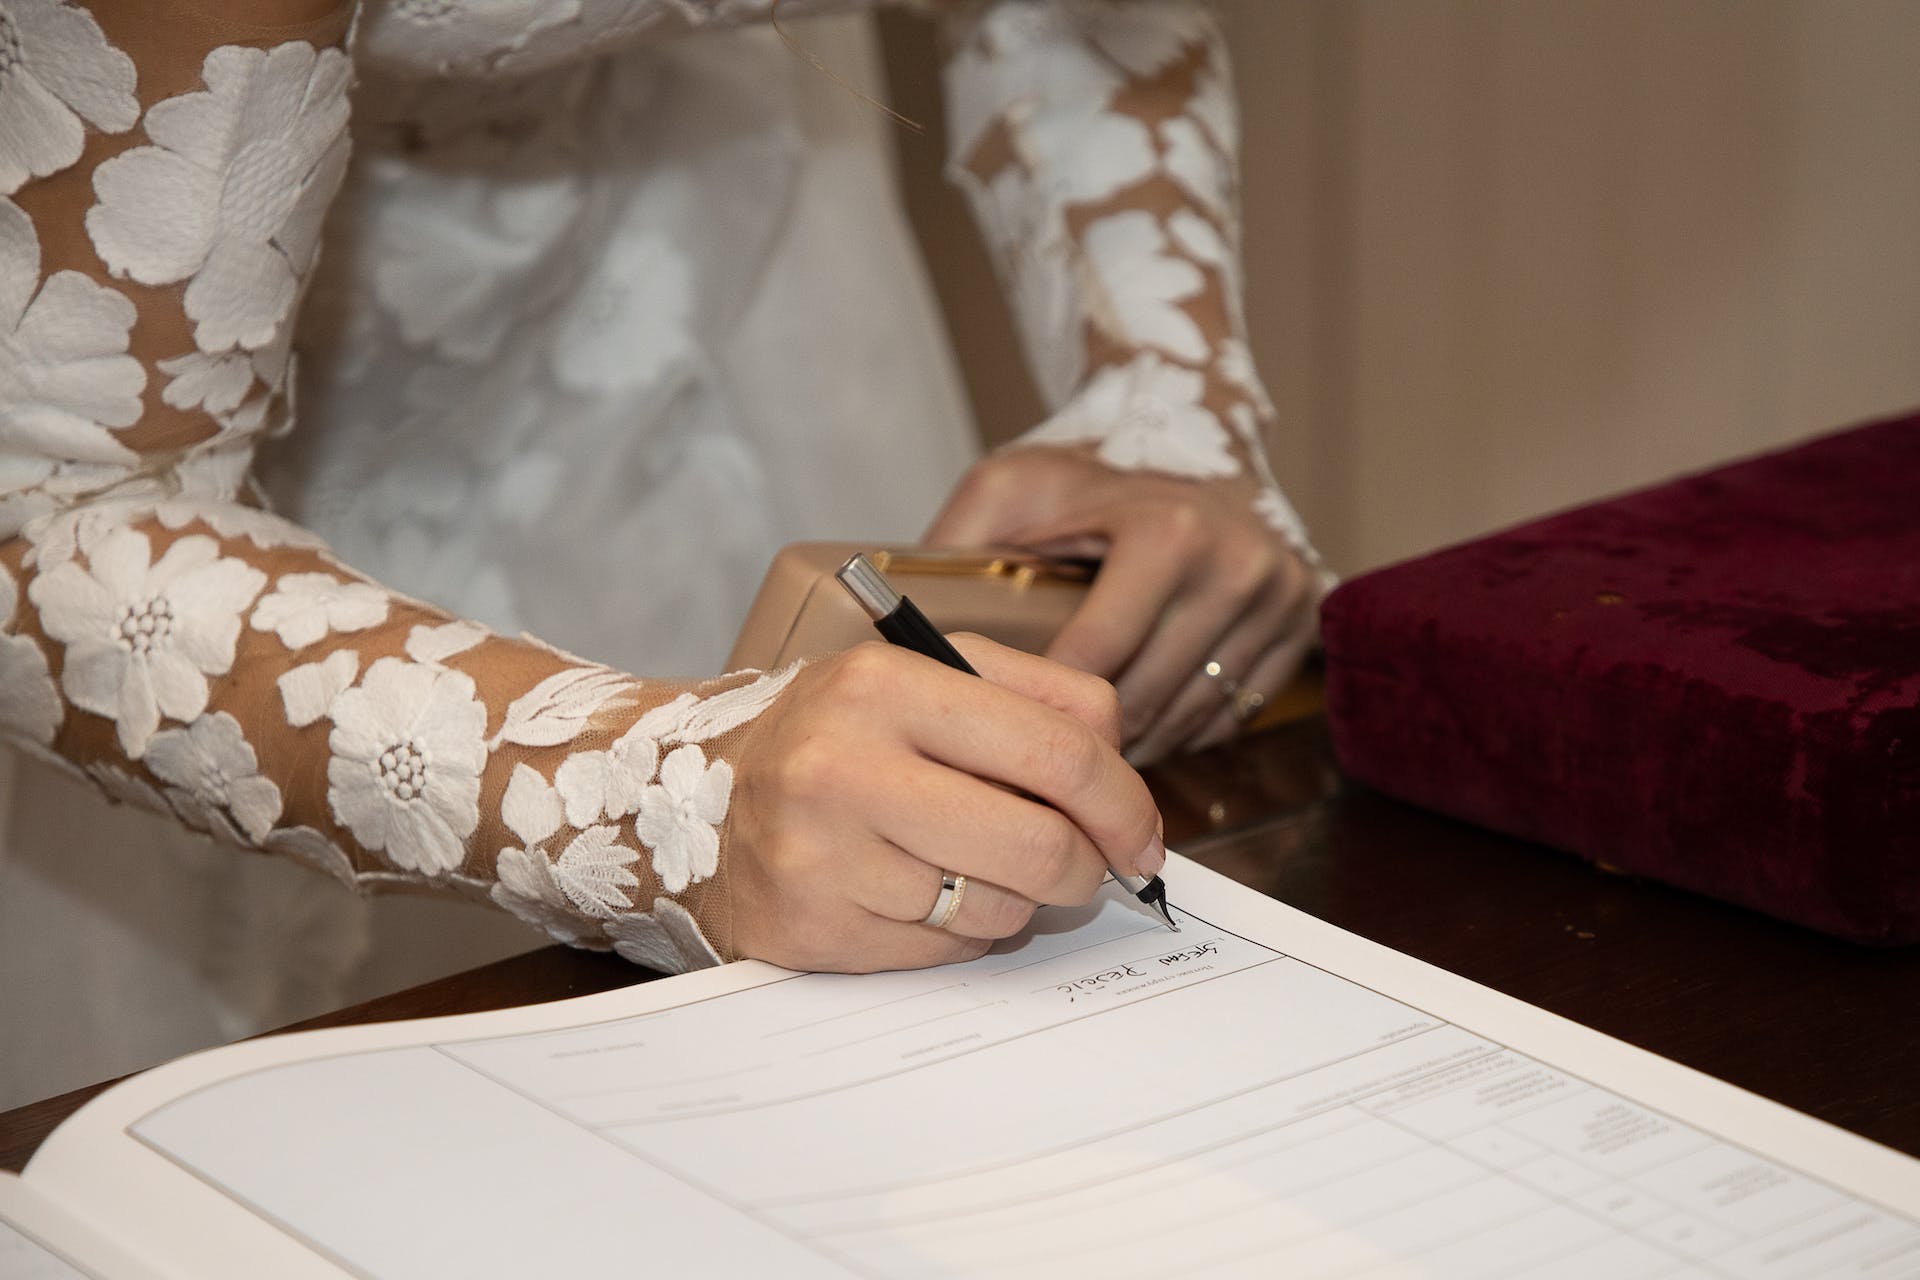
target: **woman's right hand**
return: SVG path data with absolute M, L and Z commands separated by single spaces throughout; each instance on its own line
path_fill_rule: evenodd
M 1038 904 L 1084 904 L 1109 873 L 1155 875 L 1166 857 L 1158 813 L 1142 779 L 1119 755 L 1120 708 L 1112 686 L 1100 679 L 968 634 L 952 638 L 983 680 L 908 651 L 872 642 L 811 664 L 758 720 L 738 757 L 728 833 L 736 952 L 802 970 L 863 971 L 919 967 L 973 958 L 1025 926 Z M 945 930 L 924 923 L 940 891 L 943 870 L 968 877 L 959 908 Z

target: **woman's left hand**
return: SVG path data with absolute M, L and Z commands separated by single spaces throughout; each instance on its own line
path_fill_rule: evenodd
M 969 470 L 925 536 L 931 544 L 953 546 L 1015 545 L 1050 554 L 1098 557 L 1104 562 L 1084 604 L 1058 635 L 1045 656 L 1111 680 L 1119 691 L 1128 760 L 1141 766 L 1178 749 L 1195 750 L 1225 740 L 1293 675 L 1312 642 L 1318 594 L 1316 572 L 1254 511 L 1255 483 L 1244 477 L 1199 480 L 1111 468 L 1082 448 L 1030 444 L 993 454 Z

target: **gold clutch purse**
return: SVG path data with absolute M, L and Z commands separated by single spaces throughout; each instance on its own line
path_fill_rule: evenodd
M 972 631 L 1026 652 L 1041 653 L 1081 603 L 1093 577 L 1095 566 L 1084 561 L 1058 560 L 1019 551 L 964 551 L 840 542 L 793 543 L 779 550 L 752 605 L 727 662 L 727 670 L 780 667 L 797 659 L 835 652 L 877 637 L 871 620 L 835 578 L 835 573 L 852 554 L 865 551 L 898 591 L 910 598 L 941 632 Z

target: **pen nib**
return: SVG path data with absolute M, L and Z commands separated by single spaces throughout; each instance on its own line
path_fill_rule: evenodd
M 1140 901 L 1151 907 L 1160 914 L 1171 931 L 1180 932 L 1180 928 L 1172 916 L 1166 898 L 1165 886 L 1160 877 L 1156 876 L 1151 879 L 1146 887 L 1136 895 Z

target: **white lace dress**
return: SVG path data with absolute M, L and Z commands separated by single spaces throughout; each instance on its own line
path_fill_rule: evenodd
M 0 0 L 0 730 L 30 754 L 13 773 L 0 867 L 0 1108 L 551 938 L 674 968 L 727 955 L 722 838 L 736 732 L 781 691 L 783 674 L 639 681 L 623 672 L 711 675 L 773 550 L 797 537 L 913 538 L 972 457 L 972 440 L 933 305 L 892 192 L 885 121 L 781 45 L 759 0 L 397 0 L 299 23 L 240 28 L 184 6 L 171 43 L 139 5 Z M 1255 444 L 1266 406 L 1238 331 L 1229 108 L 1216 32 L 1195 7 L 1173 2 L 1111 20 L 1099 6 L 1002 1 L 967 15 L 949 71 L 956 176 L 976 195 L 1056 415 L 1034 438 L 1085 445 L 1116 465 L 1249 478 L 1248 499 L 1298 537 Z M 802 39 L 836 68 L 858 71 L 872 55 L 858 27 L 809 25 Z M 373 904 L 311 876 L 314 865 L 358 887 L 440 891 Z M 1127 107 L 1134 80 L 1170 85 L 1175 111 Z M 255 480 L 292 524 L 254 511 Z M 289 856 L 240 858 L 224 843 Z

